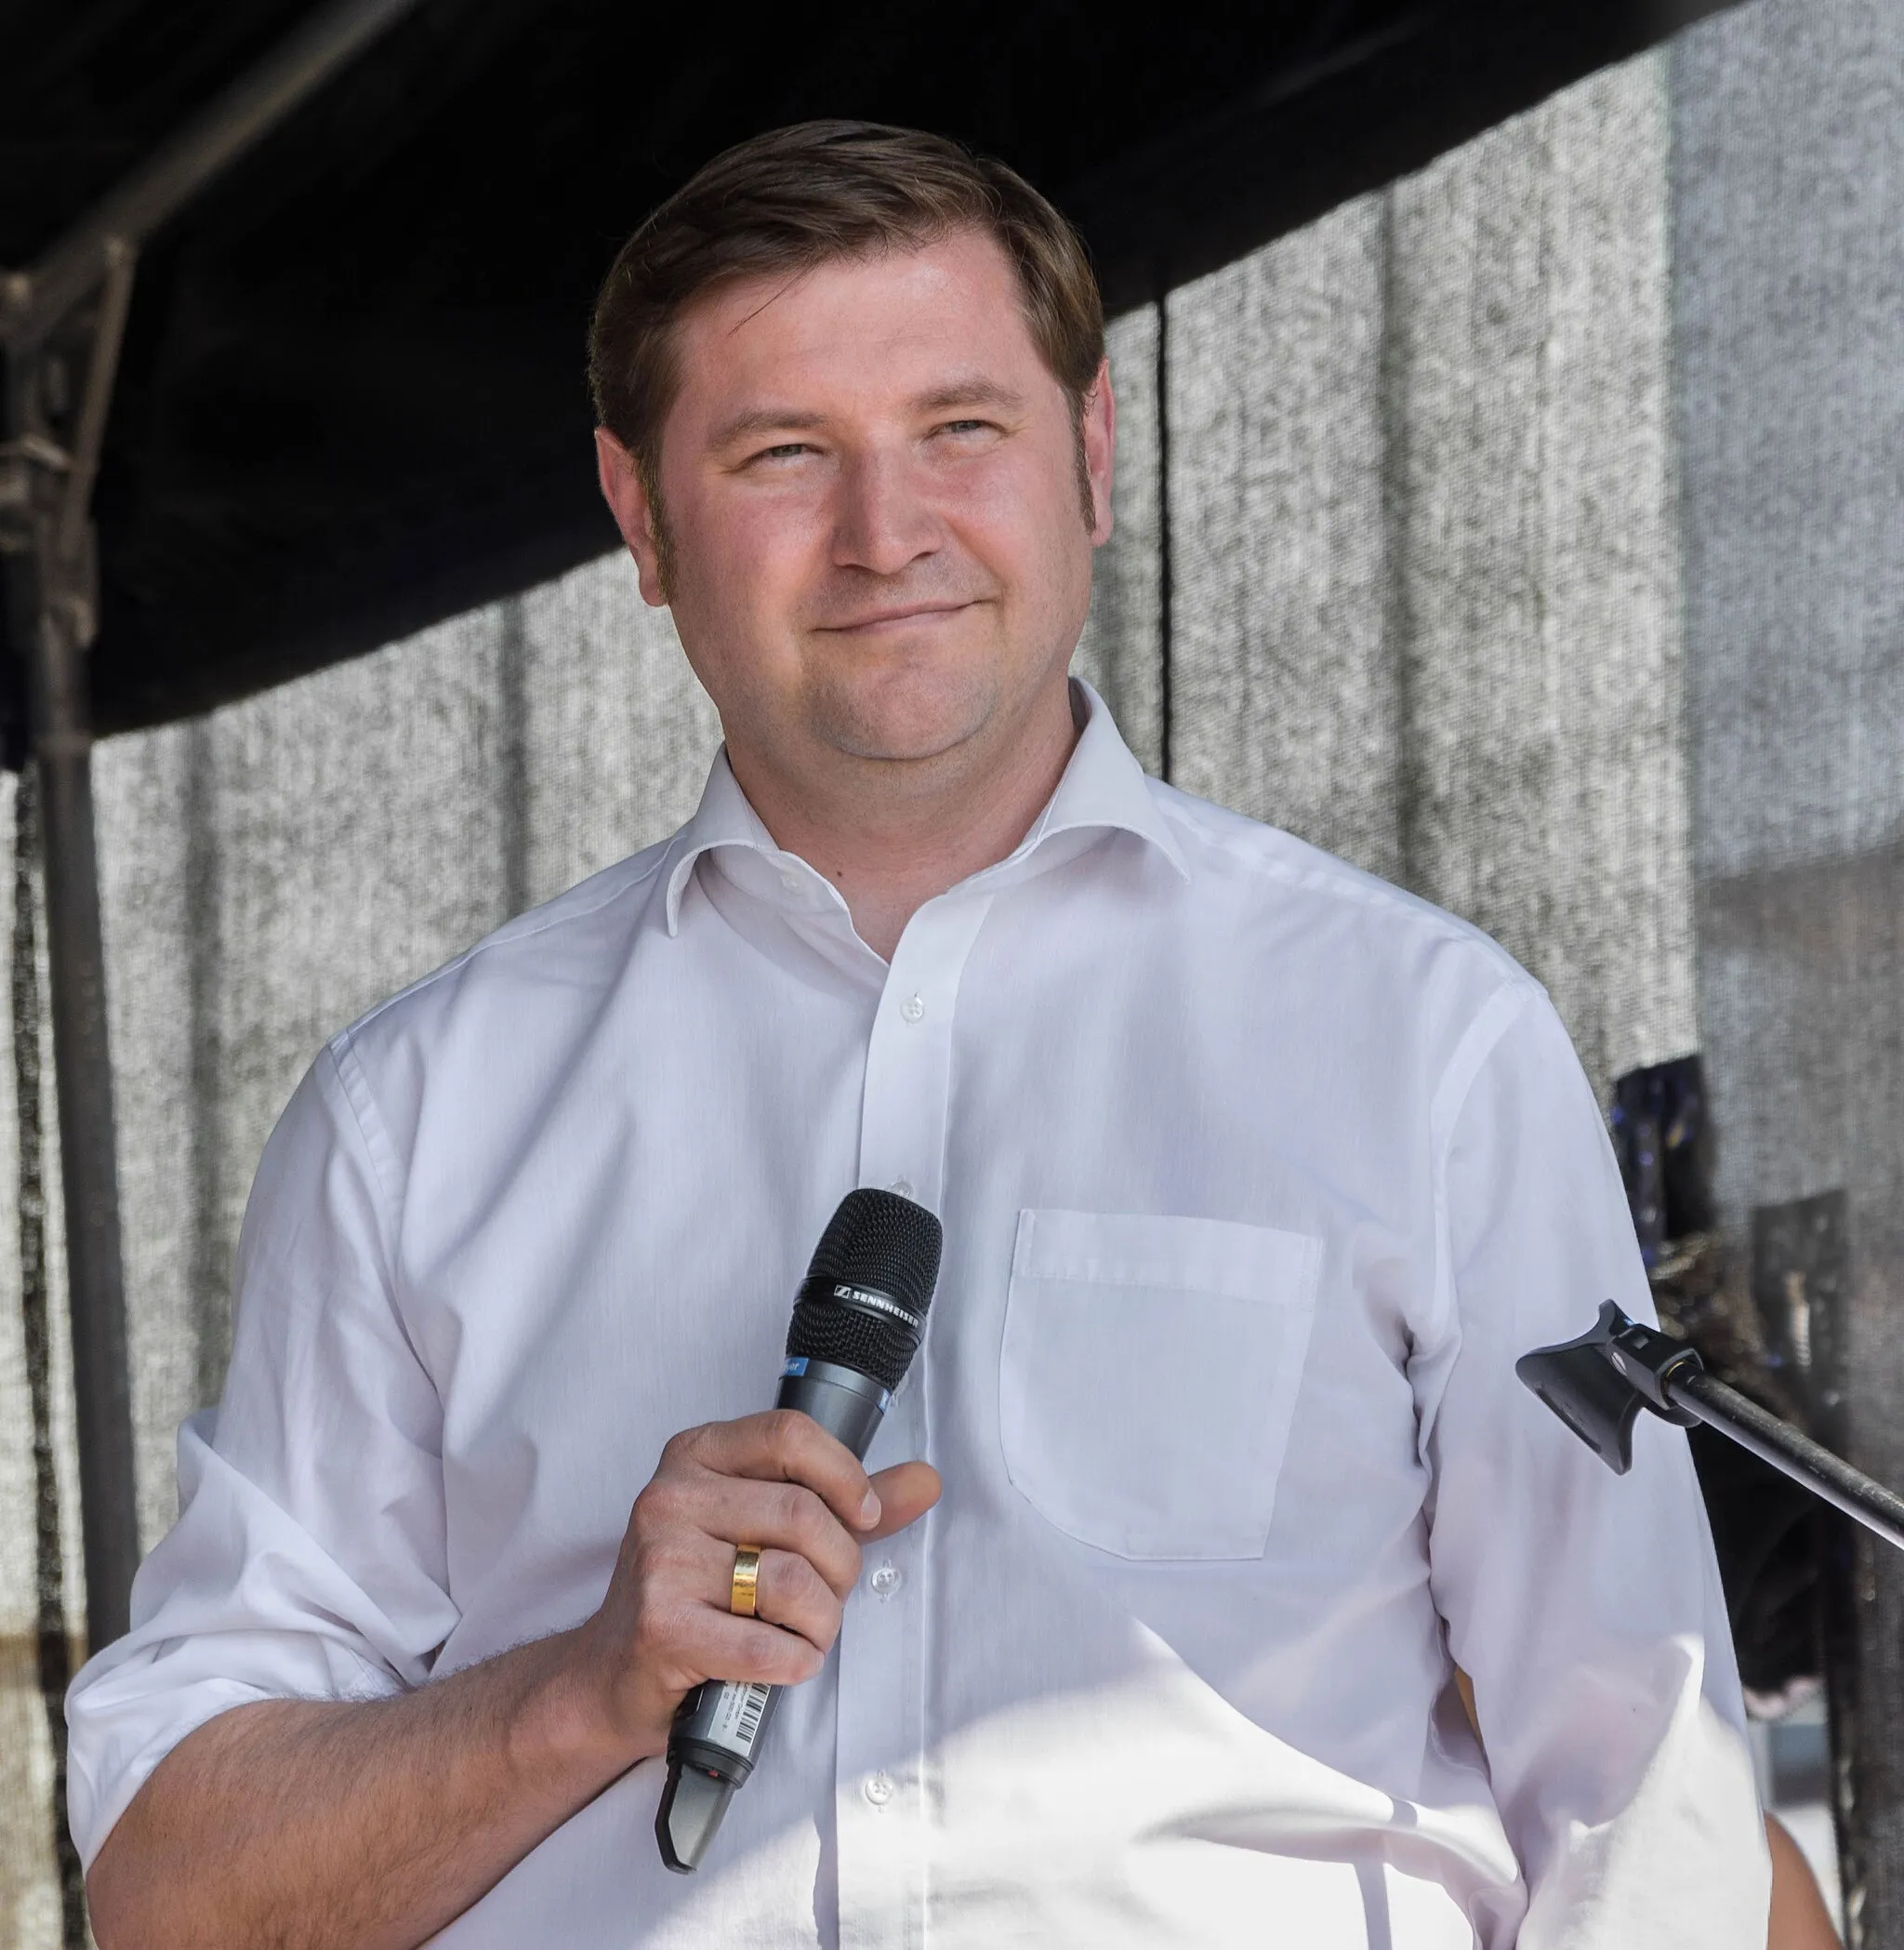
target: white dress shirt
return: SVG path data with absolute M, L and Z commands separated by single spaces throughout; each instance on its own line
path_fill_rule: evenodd
M 1616 1479 L 1514 1379 L 1520 1352 L 1584 1331 L 1604 1297 L 1653 1318 L 1616 1167 L 1590 1090 L 1541 988 L 1476 930 L 1283 835 L 1146 779 L 1091 696 L 1087 725 L 1055 797 L 1012 856 L 919 909 L 888 964 L 858 939 L 838 891 L 772 841 L 721 757 L 683 831 L 530 913 L 334 1039 L 293 1099 L 261 1161 L 239 1254 L 235 1347 L 221 1405 L 180 1431 L 181 1519 L 139 1574 L 132 1633 L 85 1667 L 70 1695 L 73 1829 L 87 1861 L 162 1755 L 212 1714 L 261 1698 L 388 1696 L 583 1619 L 602 1598 L 632 1502 L 676 1430 L 771 1403 L 795 1284 L 834 1204 L 853 1185 L 892 1186 L 942 1214 L 946 1251 L 926 1344 L 874 1443 L 870 1467 L 923 1455 L 944 1475 L 944 1502 L 913 1529 L 871 1548 L 826 1672 L 791 1693 L 701 1873 L 668 1875 L 651 1834 L 662 1764 L 641 1765 L 562 1826 L 434 1942 L 461 1950 L 530 1945 L 990 1950 L 1001 1945 L 1412 1950 L 1763 1944 L 1768 1877 L 1722 1597 L 1682 1435 L 1646 1420 L 1630 1477 Z M 1450 1684 L 1456 1663 L 1473 1677 L 1486 1759 Z

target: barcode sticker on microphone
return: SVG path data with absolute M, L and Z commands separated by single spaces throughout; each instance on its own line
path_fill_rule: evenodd
M 707 1736 L 714 1743 L 750 1758 L 772 1690 L 767 1684 L 727 1682 L 721 1687 Z

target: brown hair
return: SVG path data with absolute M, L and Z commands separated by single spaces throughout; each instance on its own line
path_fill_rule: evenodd
M 720 285 L 757 276 L 795 275 L 824 262 L 920 246 L 952 232 L 975 228 L 994 237 L 1016 270 L 1029 331 L 1049 369 L 1071 397 L 1076 422 L 1105 353 L 1102 301 L 1081 238 L 1054 207 L 1012 170 L 935 134 L 868 123 L 832 120 L 802 122 L 752 138 L 715 157 L 648 217 L 619 251 L 598 297 L 589 331 L 588 378 L 598 419 L 630 452 L 656 510 L 661 431 L 678 388 L 672 325 L 692 300 Z

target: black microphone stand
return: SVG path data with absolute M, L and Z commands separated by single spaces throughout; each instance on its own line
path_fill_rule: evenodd
M 1594 1329 L 1574 1341 L 1535 1350 L 1518 1360 L 1515 1373 L 1567 1425 L 1617 1473 L 1626 1474 L 1632 1464 L 1632 1430 L 1643 1408 L 1681 1427 L 1704 1422 L 1900 1549 L 1904 1549 L 1904 1499 L 1707 1373 L 1696 1348 L 1633 1320 L 1610 1300 L 1604 1302 Z

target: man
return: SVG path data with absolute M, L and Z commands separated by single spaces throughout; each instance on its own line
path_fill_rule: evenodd
M 1518 1353 L 1580 1330 L 1606 1294 L 1644 1315 L 1646 1290 L 1597 1109 L 1541 990 L 1477 933 L 1286 838 L 1145 780 L 1096 698 L 1066 680 L 1109 511 L 1115 418 L 1096 293 L 1076 238 L 1018 179 L 929 136 L 829 124 L 774 133 L 718 158 L 629 241 L 600 299 L 592 346 L 602 482 L 652 603 L 667 603 L 726 733 L 699 812 L 681 834 L 521 920 L 333 1041 L 293 1101 L 262 1161 L 242 1246 L 233 1364 L 220 1409 L 181 1434 L 181 1520 L 141 1574 L 133 1633 L 83 1672 L 72 1694 L 74 1815 L 103 1945 L 916 1944 L 1694 1945 L 1764 1942 L 1766 1872 L 1721 1600 L 1685 1448 L 1648 1424 L 1633 1477 L 1616 1480 L 1514 1381 Z M 794 1284 L 833 1204 L 855 1183 L 892 1187 L 942 1214 L 947 1247 L 927 1342 L 863 1469 L 804 1417 L 765 1415 Z M 697 1877 L 667 1875 L 651 1833 L 673 1706 L 706 1677 L 790 1686 L 764 1754 Z M 736 1558 L 760 1547 L 758 1618 L 738 1615 Z M 1457 1666 L 1470 1674 L 1485 1760 L 1458 1700 Z

